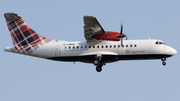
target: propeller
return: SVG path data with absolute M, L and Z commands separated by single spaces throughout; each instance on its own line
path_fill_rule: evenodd
M 121 48 L 124 48 L 122 47 L 123 45 L 123 36 L 124 38 L 125 36 L 127 41 L 127 36 L 124 34 L 123 33 L 123 25 L 121 24 L 120 36 L 121 40 L 120 38 L 121 42 Z
M 123 44 L 122 35 L 123 29 L 123 25 L 121 24 L 120 36 L 121 40 L 121 47 Z
M 123 34 L 123 25 L 121 24 L 120 36 L 121 44 L 121 48 L 124 48 L 122 47 L 123 45 L 123 39 L 125 36 L 127 41 L 127 38 L 128 40 L 127 35 Z

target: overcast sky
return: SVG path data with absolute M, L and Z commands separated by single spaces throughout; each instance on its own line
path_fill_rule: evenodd
M 167 66 L 162 66 L 161 60 L 157 60 L 123 61 L 107 64 L 103 68 L 101 73 L 96 72 L 94 64 L 87 64 L 78 62 L 74 64 L 71 62 L 61 62 L 43 59 L 17 54 L 6 52 L 4 51 L 4 47 L 13 46 L 12 41 L 4 17 L 4 13 L 9 12 L 14 12 L 20 14 L 24 19 L 28 25 L 30 27 L 41 35 L 49 38 L 70 41 L 84 41 L 83 22 L 83 15 L 90 15 L 95 16 L 106 31 L 120 31 L 120 24 L 122 23 L 124 27 L 124 33 L 128 35 L 128 39 L 146 39 L 150 38 L 163 40 L 166 44 L 174 48 L 179 52 L 180 48 L 179 46 L 180 28 L 180 0 L 98 0 L 38 0 L 0 0 L 0 26 L 1 30 L 0 39 L 0 52 L 1 56 L 0 61 L 1 61 L 0 72 L 0 101 L 180 101 L 180 77 L 179 54 L 167 59 Z

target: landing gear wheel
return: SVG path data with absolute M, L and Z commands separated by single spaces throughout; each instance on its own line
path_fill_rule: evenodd
M 93 64 L 96 66 L 100 63 L 99 62 L 98 60 L 94 60 Z
M 164 67 L 166 64 L 167 63 L 163 61 L 162 63 Z
M 102 66 L 97 66 L 96 69 L 97 72 L 101 72 L 102 70 Z

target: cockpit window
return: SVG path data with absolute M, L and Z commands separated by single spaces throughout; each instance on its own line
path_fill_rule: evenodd
M 160 41 L 156 41 L 156 43 L 154 44 L 161 45 L 163 44 L 166 45 L 165 43 Z
M 155 44 L 158 44 L 158 42 L 157 40 Z
M 161 42 L 159 42 L 159 44 L 164 44 Z
M 163 41 L 162 44 L 166 45 Z

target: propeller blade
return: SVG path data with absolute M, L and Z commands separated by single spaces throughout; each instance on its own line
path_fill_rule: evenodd
M 123 45 L 122 32 L 123 34 L 123 25 L 121 24 L 120 36 L 121 40 L 121 49 Z
M 121 23 L 121 30 L 120 33 L 122 37 L 123 28 L 123 25 Z
M 123 45 L 123 41 L 121 37 L 121 48 L 124 48 L 122 47 Z

